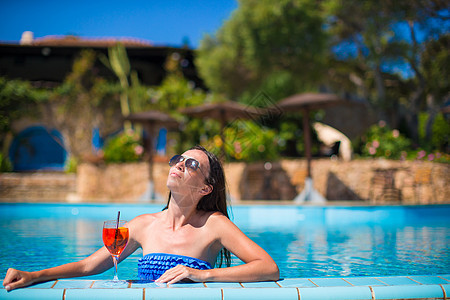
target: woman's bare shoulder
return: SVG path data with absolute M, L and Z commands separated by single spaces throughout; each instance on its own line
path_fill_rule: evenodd
M 222 226 L 227 226 L 234 225 L 234 223 L 226 216 L 222 213 L 218 211 L 214 211 L 216 212 L 211 212 L 208 217 L 208 223 L 213 226 Z
M 218 211 L 212 211 L 214 212 L 209 212 L 210 216 L 210 217 L 215 218 L 226 218 L 228 219 L 222 212 Z
M 157 212 L 159 213 L 143 214 L 138 216 L 134 218 L 129 222 L 128 221 L 128 226 L 130 230 L 130 236 L 140 244 L 141 244 L 152 230 L 151 229 L 156 220 L 158 219 L 161 213 L 162 212 Z
M 140 215 L 132 219 L 129 223 L 133 225 L 139 225 L 137 226 L 148 225 L 154 222 L 155 220 L 159 218 L 162 212 L 156 212 L 158 213 L 154 213 L 144 214 Z

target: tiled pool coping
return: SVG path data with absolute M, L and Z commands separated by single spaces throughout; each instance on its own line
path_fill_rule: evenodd
M 168 287 L 164 284 L 156 284 L 152 282 L 129 281 L 123 287 L 113 288 L 105 286 L 106 281 L 100 280 L 88 280 L 76 279 L 52 281 L 8 292 L 4 289 L 0 289 L 0 299 L 104 299 L 210 299 L 214 300 L 257 299 L 286 299 L 290 300 L 335 299 L 344 299 L 348 300 L 357 299 L 447 299 L 450 295 L 450 274 L 445 275 L 409 276 L 353 277 L 325 278 L 293 278 L 285 279 L 274 282 L 237 283 L 222 283 L 218 282 L 206 283 L 185 283 L 175 284 Z

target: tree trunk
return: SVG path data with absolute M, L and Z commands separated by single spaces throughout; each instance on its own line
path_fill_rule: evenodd
M 412 93 L 411 100 L 411 113 L 410 130 L 411 136 L 415 144 L 419 144 L 418 123 L 418 115 L 420 111 L 420 100 L 422 99 L 425 88 L 425 80 L 423 76 L 418 67 L 419 63 L 416 58 L 418 50 L 418 45 L 415 33 L 414 26 L 414 22 L 410 21 L 408 23 L 410 29 L 412 42 L 413 42 L 413 52 L 411 57 L 409 60 L 411 67 L 415 73 L 418 81 L 416 90 Z
M 427 98 L 427 111 L 429 112 L 429 116 L 426 123 L 425 132 L 425 137 L 426 141 L 431 141 L 432 133 L 432 129 L 435 118 L 437 114 L 437 110 L 435 106 L 435 103 L 433 95 L 428 95 Z

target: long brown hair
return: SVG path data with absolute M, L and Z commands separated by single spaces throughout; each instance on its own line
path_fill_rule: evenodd
M 208 211 L 219 211 L 229 219 L 226 195 L 226 182 L 223 167 L 218 157 L 204 148 L 204 147 L 197 145 L 188 150 L 199 150 L 204 152 L 208 157 L 210 168 L 209 175 L 206 179 L 206 183 L 213 187 L 212 192 L 202 197 L 197 205 L 197 210 Z M 218 256 L 217 261 L 218 266 L 221 267 L 224 260 L 227 267 L 231 266 L 231 254 L 226 248 L 222 248 L 220 252 L 220 256 Z M 171 196 L 171 192 L 169 192 L 168 202 L 164 209 L 168 208 Z

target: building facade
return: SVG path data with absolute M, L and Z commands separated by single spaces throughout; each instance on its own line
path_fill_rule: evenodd
M 72 70 L 73 63 L 83 49 L 90 49 L 102 55 L 108 55 L 108 48 L 119 42 L 126 48 L 131 70 L 137 73 L 140 83 L 149 86 L 159 85 L 166 75 L 165 64 L 168 56 L 176 53 L 180 58 L 180 68 L 185 78 L 193 83 L 198 87 L 204 88 L 203 83 L 197 75 L 193 60 L 193 50 L 186 47 L 176 47 L 156 46 L 147 41 L 132 39 L 85 39 L 74 36 L 51 36 L 34 39 L 32 33 L 25 32 L 20 43 L 0 43 L 0 77 L 30 81 L 32 86 L 52 89 L 61 84 Z M 25 118 L 13 121 L 13 140 L 8 142 L 9 156 L 15 171 L 40 170 L 62 170 L 66 162 L 70 149 L 67 144 L 67 135 L 71 133 L 58 127 L 49 115 L 43 114 L 40 119 L 31 119 Z M 117 81 L 116 75 L 101 62 L 97 59 L 95 63 L 96 74 L 111 81 Z M 83 128 L 92 132 L 93 137 L 99 128 Z M 119 125 L 121 121 L 118 116 Z

